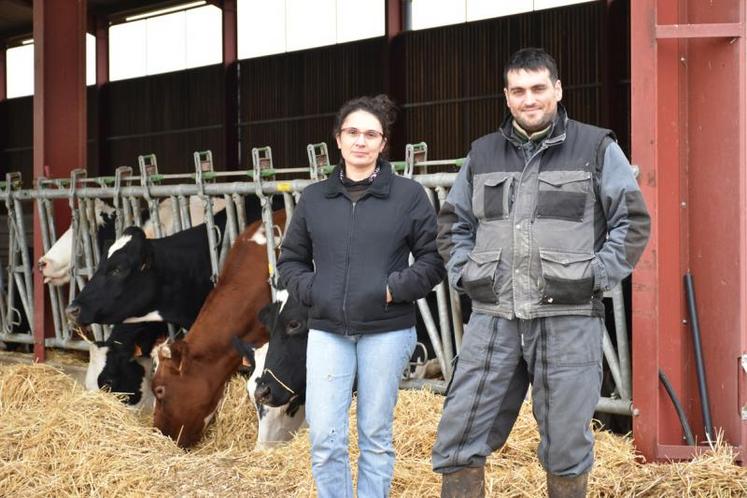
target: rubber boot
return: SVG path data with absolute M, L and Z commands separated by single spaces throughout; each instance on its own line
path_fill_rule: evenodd
M 443 474 L 441 498 L 485 498 L 484 481 L 484 467 L 467 467 L 452 473 Z
M 582 498 L 586 497 L 588 472 L 574 477 L 569 477 L 559 476 L 547 473 L 547 486 L 549 498 Z

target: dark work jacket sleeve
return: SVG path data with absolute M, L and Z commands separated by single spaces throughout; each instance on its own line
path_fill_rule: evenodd
M 311 287 L 315 274 L 313 264 L 312 242 L 307 229 L 304 206 L 303 194 L 296 207 L 281 245 L 280 257 L 278 263 L 279 280 L 282 286 L 297 300 L 306 306 L 311 306 Z
M 424 297 L 439 283 L 443 280 L 446 272 L 443 262 L 437 250 L 436 241 L 437 226 L 435 210 L 421 186 L 417 185 L 417 193 L 413 197 L 413 203 L 406 212 L 410 213 L 411 225 L 407 242 L 414 259 L 414 263 L 403 271 L 394 272 L 389 275 L 387 283 L 394 302 L 411 302 Z

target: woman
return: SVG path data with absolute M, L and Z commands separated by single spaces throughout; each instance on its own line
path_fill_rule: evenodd
M 334 134 L 342 159 L 328 179 L 305 188 L 283 241 L 278 267 L 281 282 L 295 298 L 310 308 L 307 354 L 307 381 L 306 412 L 310 430 L 312 469 L 320 498 L 353 496 L 348 447 L 348 415 L 354 382 L 357 378 L 357 420 L 360 455 L 358 463 L 358 497 L 387 497 L 392 479 L 394 460 L 392 425 L 400 378 L 416 344 L 414 301 L 425 296 L 446 274 L 435 244 L 436 228 L 435 211 L 419 183 L 395 175 L 390 164 L 383 159 L 395 113 L 392 102 L 384 95 L 354 99 L 343 105 L 336 117 Z M 408 267 L 408 255 L 414 255 L 415 262 Z

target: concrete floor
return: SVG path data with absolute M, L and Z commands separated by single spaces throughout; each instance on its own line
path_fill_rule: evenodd
M 71 377 L 82 386 L 85 386 L 85 380 L 87 365 L 87 353 L 81 352 L 70 353 L 66 352 L 62 353 L 51 352 L 48 356 L 47 364 L 63 371 Z M 34 360 L 33 354 L 3 351 L 0 351 L 0 368 L 5 365 L 19 364 L 32 364 Z

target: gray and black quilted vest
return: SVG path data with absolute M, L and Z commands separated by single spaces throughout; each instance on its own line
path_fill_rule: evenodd
M 475 247 L 463 270 L 461 283 L 473 299 L 474 310 L 511 319 L 515 317 L 524 319 L 563 315 L 604 315 L 601 292 L 594 290 L 594 259 L 606 236 L 606 220 L 598 201 L 597 186 L 606 147 L 614 137 L 611 131 L 569 120 L 561 106 L 552 132 L 530 156 L 521 149 L 526 146 L 512 136 L 512 119 L 506 120 L 499 131 L 474 141 L 470 153 L 473 190 L 472 209 L 479 222 Z

